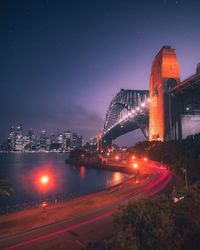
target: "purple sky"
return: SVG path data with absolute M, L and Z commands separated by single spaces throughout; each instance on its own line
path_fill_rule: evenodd
M 87 139 L 97 133 L 103 126 L 106 111 L 112 98 L 121 88 L 140 89 L 148 89 L 150 71 L 153 58 L 163 45 L 170 45 L 176 49 L 181 68 L 181 75 L 183 79 L 195 72 L 196 65 L 200 60 L 200 17 L 199 13 L 200 1 L 196 0 L 180 0 L 176 1 L 164 0 L 147 1 L 137 0 L 105 0 L 64 1 L 60 0 L 8 1 L 0 2 L 0 53 L 1 57 L 0 64 L 0 83 L 1 87 L 0 96 L 0 141 L 7 136 L 10 126 L 18 122 L 23 123 L 25 131 L 32 127 L 38 134 L 41 129 L 56 133 L 65 130 L 70 130 L 79 132 Z M 140 133 L 135 132 L 129 144 L 133 142 L 135 138 L 140 138 Z

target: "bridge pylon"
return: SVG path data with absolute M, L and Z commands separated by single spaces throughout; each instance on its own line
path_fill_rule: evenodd
M 172 88 L 178 83 L 180 82 L 180 72 L 179 63 L 176 57 L 175 50 L 168 46 L 164 46 L 158 53 L 155 58 L 152 64 L 150 79 L 150 91 L 149 95 L 150 99 L 149 108 L 149 140 L 159 140 L 163 141 L 173 139 L 177 130 L 177 124 L 172 121 L 174 121 L 173 117 L 176 113 L 176 106 L 173 99 L 173 95 L 168 92 Z

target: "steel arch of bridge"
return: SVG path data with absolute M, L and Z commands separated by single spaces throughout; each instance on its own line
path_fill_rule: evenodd
M 149 91 L 145 90 L 136 90 L 122 89 L 117 94 L 112 100 L 107 111 L 104 125 L 103 134 L 103 141 L 111 141 L 124 134 L 130 131 L 140 128 L 147 139 L 148 135 L 147 133 L 148 123 L 148 113 Z

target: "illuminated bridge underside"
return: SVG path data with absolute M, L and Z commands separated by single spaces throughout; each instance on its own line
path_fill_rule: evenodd
M 103 134 L 103 140 L 109 142 L 126 133 L 140 128 L 147 139 L 148 135 L 148 96 L 149 92 L 145 90 L 126 90 L 122 89 L 112 100 L 107 111 Z

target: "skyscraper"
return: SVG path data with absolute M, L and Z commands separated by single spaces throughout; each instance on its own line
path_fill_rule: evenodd
M 71 147 L 74 148 L 81 147 L 82 145 L 82 136 L 80 136 L 76 133 L 72 133 Z
M 13 151 L 15 148 L 15 131 L 14 126 L 12 126 L 9 133 L 7 142 L 8 144 L 8 149 L 9 151 Z
M 15 151 L 21 151 L 19 152 L 23 151 L 23 129 L 22 124 L 17 124 L 15 135 Z
M 40 149 L 43 150 L 47 150 L 47 137 L 46 132 L 44 129 L 42 132 L 41 130 L 40 143 Z
M 71 147 L 72 133 L 69 131 L 65 131 L 63 134 L 63 145 L 65 150 L 69 150 Z

